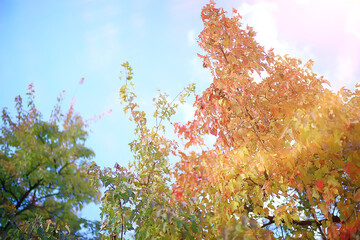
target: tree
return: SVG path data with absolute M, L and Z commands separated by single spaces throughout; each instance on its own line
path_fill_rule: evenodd
M 129 144 L 135 160 L 130 163 L 128 168 L 116 164 L 114 169 L 108 168 L 101 170 L 95 167 L 93 171 L 97 172 L 106 190 L 102 202 L 102 215 L 103 223 L 101 228 L 107 236 L 113 239 L 123 239 L 129 231 L 136 239 L 188 239 L 198 232 L 196 224 L 197 218 L 196 213 L 192 213 L 188 207 L 177 204 L 170 185 L 171 181 L 170 175 L 171 171 L 169 160 L 172 151 L 174 154 L 178 143 L 165 138 L 165 123 L 169 122 L 178 105 L 174 101 L 167 101 L 167 94 L 162 94 L 157 98 L 153 98 L 156 108 L 153 114 L 155 120 L 153 124 L 147 118 L 145 112 L 140 110 L 136 100 L 136 96 L 133 90 L 134 86 L 132 82 L 133 74 L 132 69 L 128 63 L 123 63 L 126 79 L 120 90 L 120 98 L 124 105 L 124 111 L 131 114 L 130 118 L 135 124 L 134 132 L 136 139 Z M 181 102 L 194 90 L 194 85 L 191 85 L 178 95 Z
M 270 238 L 269 231 L 259 229 L 255 231 L 247 226 L 248 222 L 252 227 L 258 226 L 256 222 L 243 215 L 239 224 L 234 222 L 226 226 L 227 232 L 211 232 L 206 229 L 208 217 L 203 215 L 205 206 L 198 205 L 196 196 L 191 196 L 187 199 L 182 199 L 182 192 L 178 191 L 184 187 L 177 185 L 172 189 L 171 184 L 173 180 L 172 176 L 177 173 L 173 171 L 169 162 L 171 155 L 177 155 L 178 147 L 177 141 L 166 139 L 166 122 L 170 122 L 171 118 L 175 113 L 177 105 L 174 101 L 179 97 L 180 104 L 184 102 L 185 97 L 189 96 L 195 89 L 193 84 L 184 89 L 174 100 L 168 101 L 167 94 L 162 94 L 153 100 L 156 108 L 153 114 L 154 121 L 149 121 L 144 111 L 139 110 L 132 84 L 133 72 L 128 63 L 123 63 L 126 79 L 125 83 L 120 89 L 120 97 L 125 106 L 123 111 L 131 113 L 130 120 L 134 122 L 136 139 L 129 144 L 135 160 L 130 162 L 128 168 L 115 164 L 114 169 L 108 168 L 101 170 L 96 165 L 91 170 L 97 173 L 105 188 L 105 193 L 102 199 L 101 215 L 103 222 L 101 228 L 105 236 L 111 239 L 124 239 L 124 237 L 132 235 L 135 239 L 207 239 L 216 238 L 220 239 L 252 236 Z
M 234 9 L 234 16 L 230 18 L 211 1 L 203 9 L 201 16 L 204 23 L 204 29 L 199 36 L 199 43 L 205 53 L 199 56 L 203 59 L 203 65 L 211 71 L 214 81 L 195 101 L 196 112 L 193 120 L 185 124 L 176 124 L 176 132 L 186 140 L 186 147 L 199 146 L 204 150 L 196 152 L 192 151 L 179 151 L 181 158 L 175 169 L 175 190 L 178 201 L 198 206 L 202 219 L 206 219 L 201 229 L 208 238 L 215 237 L 219 229 L 225 229 L 244 215 L 256 221 L 262 229 L 271 229 L 276 237 L 312 239 L 316 237 L 335 239 L 353 239 L 360 234 L 360 98 L 360 85 L 353 91 L 342 88 L 337 94 L 324 87 L 327 81 L 313 73 L 311 60 L 304 64 L 300 60 L 285 56 L 275 56 L 272 50 L 267 51 L 254 40 L 255 33 L 251 27 L 244 28 L 241 23 L 241 18 Z M 204 139 L 209 135 L 216 136 L 216 143 L 212 146 L 205 146 Z M 261 81 L 254 80 L 257 74 Z
M 0 235 L 2 239 L 13 238 L 17 236 L 21 239 L 40 236 L 52 237 L 57 240 L 60 235 L 80 238 L 79 231 L 82 227 L 95 227 L 96 223 L 91 222 L 77 216 L 77 212 L 85 204 L 99 201 L 100 194 L 98 188 L 98 184 L 88 172 L 90 165 L 90 160 L 94 155 L 93 151 L 84 146 L 87 135 L 86 126 L 81 117 L 74 113 L 73 103 L 65 115 L 61 112 L 62 96 L 58 97 L 58 102 L 53 111 L 49 121 L 42 120 L 42 115 L 36 108 L 34 102 L 35 92 L 31 83 L 28 89 L 28 99 L 27 110 L 23 103 L 21 95 L 15 98 L 17 112 L 14 119 L 4 107 L 2 114 L 2 122 L 0 140 L 0 186 L 1 190 L 0 205 Z
M 169 121 L 177 106 L 163 94 L 154 100 L 156 109 L 153 115 L 155 120 L 149 121 L 145 112 L 139 110 L 132 84 L 133 75 L 131 67 L 126 62 L 123 66 L 127 72 L 125 84 L 120 88 L 120 96 L 135 125 L 135 140 L 129 144 L 135 160 L 127 168 L 117 164 L 113 169 L 92 168 L 99 176 L 106 189 L 102 202 L 103 232 L 112 239 L 123 239 L 131 231 L 136 239 L 271 239 L 276 238 L 299 239 L 357 239 L 360 233 L 360 147 L 360 84 L 353 92 L 344 88 L 335 93 L 326 88 L 327 81 L 313 72 L 311 60 L 304 64 L 299 59 L 275 55 L 272 49 L 267 51 L 255 41 L 255 33 L 251 27 L 243 28 L 240 17 L 234 9 L 234 16 L 229 18 L 223 9 L 217 8 L 211 0 L 203 9 L 201 15 L 204 25 L 198 41 L 203 50 L 203 66 L 211 71 L 214 82 L 200 95 L 196 95 L 194 105 L 196 109 L 194 119 L 184 124 L 174 123 L 175 130 L 184 144 L 166 138 L 164 121 Z M 180 158 L 173 169 L 169 163 L 171 154 Z M 191 86 L 180 95 L 180 102 L 194 90 Z M 205 141 L 209 135 L 216 136 L 216 142 L 210 146 Z

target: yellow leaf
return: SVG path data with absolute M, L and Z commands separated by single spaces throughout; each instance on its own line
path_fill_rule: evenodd
M 312 197 L 318 199 L 320 198 L 320 196 L 317 190 L 314 188 L 312 192 Z
M 261 207 L 257 206 L 256 208 L 255 206 L 254 213 L 256 214 L 263 215 L 264 213 L 264 209 Z
M 231 201 L 230 203 L 230 207 L 232 211 L 235 211 L 239 205 L 240 204 L 236 201 Z
M 327 207 L 325 202 L 323 202 L 318 205 L 318 206 L 324 215 L 326 217 L 328 214 L 328 207 Z
M 336 180 L 334 176 L 330 176 L 327 180 L 327 184 L 331 186 L 340 187 L 341 187 L 341 186 L 337 180 Z
M 120 89 L 120 93 L 124 94 L 126 89 L 127 85 L 122 85 Z
M 225 48 L 228 48 L 230 44 L 230 42 L 229 38 L 225 38 L 223 41 L 223 44 Z
M 274 220 L 277 227 L 279 227 L 280 224 L 282 219 L 281 218 L 280 216 L 275 216 Z

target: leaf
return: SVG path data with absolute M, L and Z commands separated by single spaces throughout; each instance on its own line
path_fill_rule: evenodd
M 329 213 L 328 207 L 327 206 L 325 202 L 323 202 L 318 205 L 321 211 L 324 215 L 326 217 L 326 219 Z
M 234 211 L 232 212 L 236 211 L 239 205 L 239 203 L 235 201 L 231 201 L 230 204 L 231 211 Z
M 317 188 L 321 193 L 324 187 L 324 181 L 322 180 L 318 181 L 314 181 L 314 183 Z
M 360 202 L 360 188 L 358 188 L 354 195 L 354 200 Z

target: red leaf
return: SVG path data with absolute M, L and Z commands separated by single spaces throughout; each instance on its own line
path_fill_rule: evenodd
M 318 181 L 314 181 L 315 186 L 321 191 L 323 190 L 324 186 L 324 181 L 322 180 Z

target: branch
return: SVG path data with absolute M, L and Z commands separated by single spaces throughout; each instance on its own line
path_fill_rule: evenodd
M 317 228 L 318 228 L 321 235 L 323 239 L 326 239 L 326 237 L 323 232 L 321 228 L 322 224 L 321 225 L 320 221 L 317 220 L 317 218 L 313 212 L 311 212 L 311 213 L 314 218 L 316 222 Z
M 38 208 L 42 207 L 35 204 L 29 203 L 28 205 L 21 210 L 16 213 L 16 215 L 20 215 L 23 212 L 32 208 Z M 60 194 L 60 192 L 57 193 L 49 194 L 39 198 L 34 201 L 34 202 L 38 201 L 42 199 L 48 198 L 54 196 L 56 196 Z
M 304 220 L 300 221 L 294 220 L 293 219 L 292 224 L 294 224 L 298 226 L 311 226 L 315 223 L 318 227 L 321 226 L 322 226 L 322 222 L 327 221 L 327 219 L 323 219 L 318 221 L 314 220 Z M 273 216 L 266 216 L 268 217 L 264 217 L 270 221 L 260 227 L 263 228 L 268 226 L 276 222 L 274 220 L 275 217 Z M 337 216 L 332 216 L 332 221 L 335 223 L 340 223 L 341 221 L 339 217 Z M 283 219 L 281 222 L 284 223 L 285 223 Z
M 18 209 L 26 198 L 27 198 L 31 191 L 38 187 L 41 183 L 43 179 L 40 179 L 40 180 L 28 189 L 24 194 L 18 202 L 17 200 L 16 209 Z
M 11 191 L 6 188 L 5 183 L 3 179 L 1 179 L 1 181 L 2 187 L 5 192 L 7 192 L 13 196 L 17 203 L 19 201 L 16 195 Z
M 28 205 L 19 211 L 15 213 L 15 216 L 17 216 L 21 214 L 23 212 L 32 208 L 34 208 L 39 207 L 37 205 L 29 203 Z
M 121 219 L 122 220 L 121 227 L 121 238 L 119 239 L 123 240 L 124 228 L 124 214 L 122 210 Z M 121 209 L 122 209 L 122 205 L 121 200 L 119 200 L 119 204 Z
M 71 164 L 72 164 L 78 159 L 74 159 L 73 161 L 66 162 L 62 168 L 61 166 L 61 169 L 56 173 L 59 174 L 61 175 L 61 173 L 65 168 Z
M 227 59 L 226 55 L 221 45 L 219 48 L 223 54 L 224 57 L 227 64 L 229 63 Z
M 255 121 L 255 126 L 250 122 L 252 121 L 245 121 L 251 126 L 252 130 L 252 131 L 255 135 L 260 143 L 266 151 L 269 151 L 265 145 L 264 146 L 264 142 L 258 135 L 258 130 L 259 128 L 256 122 Z M 245 105 L 246 115 L 251 119 L 249 120 L 254 120 L 253 116 L 250 114 L 246 106 Z M 256 126 L 256 130 L 255 128 Z
M 60 192 L 56 192 L 58 193 L 54 193 L 50 194 L 40 197 L 37 199 L 35 200 L 37 201 L 47 198 L 54 196 L 60 195 Z
M 246 178 L 243 179 L 245 180 L 249 180 L 254 184 L 258 186 L 263 186 L 257 183 L 252 179 L 249 177 Z
M 37 169 L 41 164 L 40 163 L 38 164 L 32 169 L 25 174 L 26 177 L 30 177 L 28 176 Z

